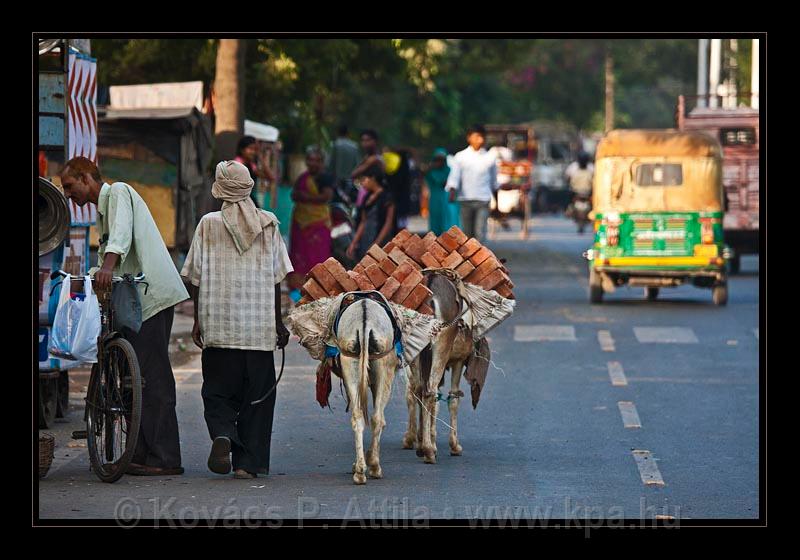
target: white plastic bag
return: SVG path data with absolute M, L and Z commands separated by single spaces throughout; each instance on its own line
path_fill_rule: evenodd
M 71 283 L 72 276 L 67 275 L 62 282 L 59 299 L 51 331 L 50 344 L 48 350 L 53 357 L 60 358 L 82 363 L 95 363 L 97 359 L 97 339 L 101 330 L 101 322 L 99 304 L 96 296 L 92 289 L 91 279 L 88 275 L 84 277 L 84 291 L 85 297 L 81 300 L 70 299 Z

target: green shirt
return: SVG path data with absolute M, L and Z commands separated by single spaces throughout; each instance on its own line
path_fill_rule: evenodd
M 144 284 L 139 285 L 142 308 L 142 321 L 146 320 L 163 310 L 189 298 L 187 291 L 146 204 L 137 192 L 125 183 L 117 182 L 110 185 L 104 182 L 99 195 L 97 221 L 96 225 L 100 239 L 98 251 L 98 267 L 102 266 L 105 253 L 115 253 L 120 256 L 113 275 L 134 274 L 143 272 L 148 286 L 145 294 Z

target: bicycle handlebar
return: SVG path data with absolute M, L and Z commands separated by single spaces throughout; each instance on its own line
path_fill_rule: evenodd
M 69 274 L 64 271 L 59 269 L 52 272 L 50 276 L 51 280 L 55 280 L 58 276 L 65 277 Z M 141 273 L 132 278 L 135 283 L 143 282 L 145 279 L 145 273 Z M 112 276 L 112 282 L 120 282 L 124 280 L 124 278 L 119 276 Z M 75 278 L 82 278 L 85 276 L 75 276 Z

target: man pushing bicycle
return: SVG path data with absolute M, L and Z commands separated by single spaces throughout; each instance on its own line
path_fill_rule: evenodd
M 65 196 L 81 206 L 91 201 L 97 205 L 97 229 L 99 236 L 98 267 L 93 270 L 97 290 L 110 290 L 113 276 L 144 274 L 149 285 L 147 290 L 140 288 L 142 323 L 138 332 L 123 327 L 122 333 L 132 344 L 137 356 L 143 379 L 141 425 L 134 455 L 126 473 L 135 475 L 158 476 L 183 474 L 176 411 L 176 388 L 168 351 L 175 304 L 190 298 L 145 202 L 133 188 L 121 181 L 110 184 L 103 181 L 96 165 L 86 157 L 77 157 L 68 161 L 60 176 Z

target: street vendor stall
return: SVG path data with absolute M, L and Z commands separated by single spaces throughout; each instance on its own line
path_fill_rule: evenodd
M 107 181 L 122 181 L 131 185 L 147 203 L 166 245 L 174 256 L 188 249 L 199 218 L 210 209 L 210 176 L 208 169 L 212 153 L 213 140 L 210 119 L 199 110 L 202 99 L 202 85 L 199 81 L 186 84 L 152 84 L 159 96 L 141 86 L 114 86 L 110 87 L 111 105 L 99 110 L 100 131 L 97 148 L 100 170 Z M 97 246 L 97 239 L 92 236 L 92 246 Z
M 89 40 L 48 39 L 39 41 L 38 74 L 38 171 L 37 199 L 39 231 L 38 333 L 39 427 L 46 428 L 65 413 L 68 406 L 68 370 L 73 364 L 49 355 L 47 350 L 54 316 L 60 291 L 57 287 L 51 292 L 50 272 L 61 269 L 75 275 L 85 274 L 89 267 L 89 231 L 96 218 L 96 206 L 90 203 L 81 207 L 65 198 L 60 188 L 59 174 L 68 159 L 80 155 L 96 161 L 96 60 L 89 55 Z

